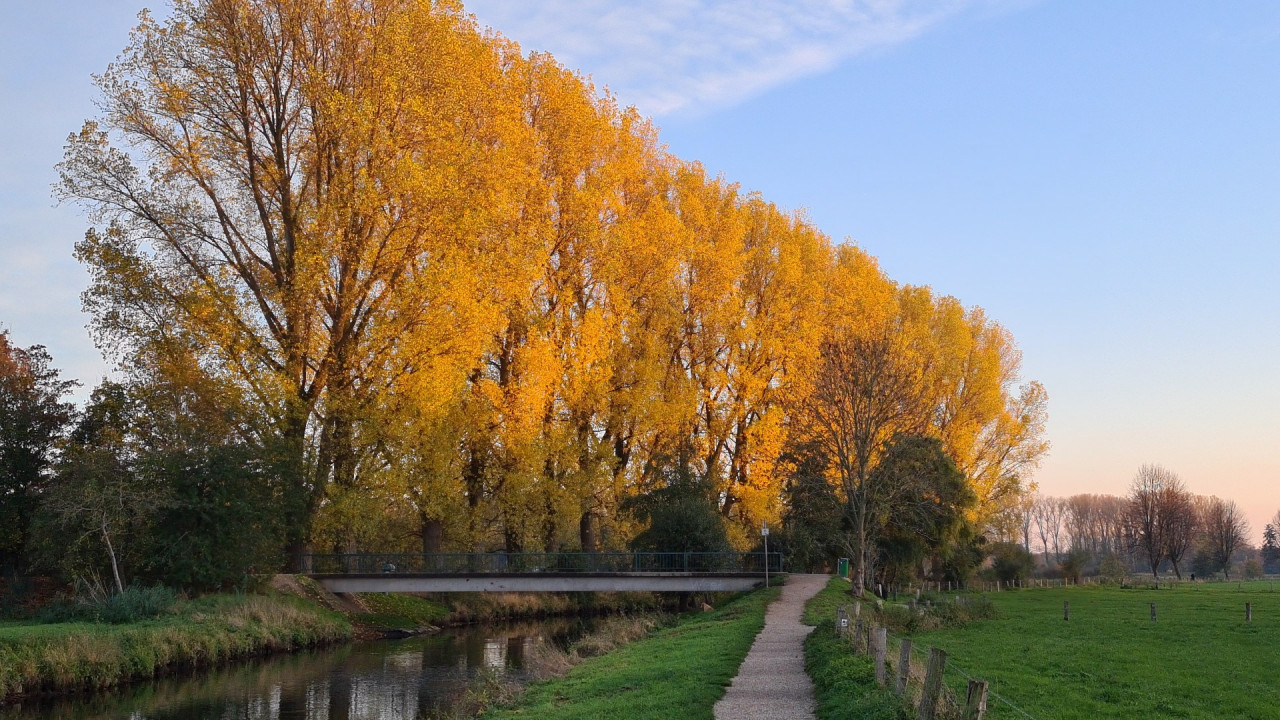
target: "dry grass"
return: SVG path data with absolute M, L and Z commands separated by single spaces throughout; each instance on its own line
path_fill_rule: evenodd
M 96 689 L 181 669 L 204 667 L 238 658 L 348 639 L 352 627 L 341 618 L 295 598 L 275 596 L 212 596 L 184 604 L 176 614 L 162 619 L 122 625 L 98 623 L 64 623 L 26 626 L 8 625 L 0 635 L 0 698 L 33 692 Z

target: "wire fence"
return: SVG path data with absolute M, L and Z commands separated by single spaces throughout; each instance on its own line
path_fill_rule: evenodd
M 937 649 L 915 646 L 909 636 L 891 634 L 868 618 L 860 618 L 860 603 L 839 606 L 836 612 L 836 632 L 847 639 L 853 652 L 870 656 L 878 667 L 877 676 L 919 711 L 918 720 L 938 718 L 1039 720 L 1016 701 L 999 692 L 994 680 L 976 677 Z M 889 587 L 886 599 L 905 596 L 908 606 L 931 605 L 948 592 L 983 590 L 990 592 L 1020 589 L 1069 587 L 1107 584 L 1098 578 L 1090 578 L 1078 583 L 1068 579 L 1040 579 L 1009 583 L 971 583 L 965 587 L 933 582 L 903 588 Z M 1215 578 L 1196 580 L 1131 576 L 1124 582 L 1131 587 L 1186 588 L 1194 590 L 1206 585 L 1256 592 L 1276 592 L 1276 580 L 1270 577 L 1227 581 Z M 1243 621 L 1248 623 L 1254 620 L 1254 603 L 1245 601 L 1243 605 Z M 935 665 L 938 678 L 930 696 L 930 667 Z M 1157 605 L 1148 603 L 1151 623 L 1157 622 Z M 1064 621 L 1070 614 L 1070 604 L 1064 601 L 1062 611 Z M 956 595 L 955 602 L 963 606 L 968 596 Z M 876 632 L 883 633 L 883 639 L 876 641 Z M 934 709 L 928 712 L 920 708 L 926 705 Z
M 993 689 L 990 682 L 976 677 L 948 659 L 944 650 L 916 646 L 910 637 L 887 633 L 887 629 L 859 616 L 860 605 L 855 604 L 852 617 L 846 605 L 837 609 L 836 632 L 847 640 L 852 652 L 869 656 L 876 668 L 876 680 L 891 688 L 916 710 L 918 720 L 953 718 L 972 720 L 1019 718 L 1026 720 L 1039 720 L 1016 703 Z

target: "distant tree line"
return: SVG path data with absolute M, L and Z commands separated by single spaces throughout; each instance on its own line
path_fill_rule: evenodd
M 1085 572 L 1146 572 L 1157 578 L 1161 572 L 1170 572 L 1179 579 L 1191 573 L 1203 577 L 1280 572 L 1280 551 L 1276 546 L 1276 529 L 1280 514 L 1264 530 L 1262 548 L 1253 548 L 1248 541 L 1250 526 L 1235 501 L 1190 493 L 1178 475 L 1159 465 L 1143 465 L 1135 475 L 1127 496 L 1083 494 L 1067 497 L 1031 496 L 1023 507 L 1020 540 L 1026 552 L 1035 554 L 1043 571 L 1075 576 Z

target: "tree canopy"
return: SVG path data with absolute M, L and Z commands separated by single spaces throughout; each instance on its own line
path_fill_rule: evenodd
M 980 311 L 921 287 L 898 286 L 857 246 L 834 243 L 805 219 L 665 151 L 650 123 L 545 54 L 524 55 L 514 43 L 478 27 L 456 1 L 179 0 L 165 20 L 143 15 L 126 51 L 99 79 L 101 114 L 70 138 L 61 168 L 60 195 L 88 207 L 95 225 L 76 249 L 94 279 L 84 298 L 98 343 L 131 369 L 145 368 L 150 386 L 185 388 L 175 403 L 230 408 L 223 456 L 177 455 L 233 483 L 268 483 L 260 498 L 287 518 L 288 549 L 540 549 L 621 547 L 645 528 L 619 506 L 671 486 L 663 458 L 683 457 L 692 480 L 706 489 L 734 547 L 750 547 L 762 520 L 776 524 L 783 509 L 787 448 L 814 442 L 839 470 L 827 476 L 842 503 L 854 502 L 896 433 L 933 436 L 958 467 L 976 500 L 965 511 L 975 527 L 996 524 L 1011 511 L 1044 451 L 1045 392 L 1036 382 L 1019 385 L 1019 355 L 1010 334 Z M 269 476 L 227 476 L 220 470 L 239 447 L 275 448 Z M 841 402 L 872 409 L 849 427 L 833 415 Z

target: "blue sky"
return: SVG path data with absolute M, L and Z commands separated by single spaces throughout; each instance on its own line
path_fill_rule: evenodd
M 1193 491 L 1233 498 L 1246 507 L 1256 533 L 1280 505 L 1280 286 L 1280 2 L 1197 3 L 1186 0 L 1107 2 L 1072 0 L 543 0 L 474 0 L 467 8 L 529 50 L 548 50 L 655 119 L 669 148 L 788 208 L 804 208 L 820 229 L 874 253 L 896 281 L 927 285 L 984 309 L 1013 331 L 1024 353 L 1024 374 L 1049 388 L 1051 455 L 1035 478 L 1046 493 L 1123 492 L 1139 464 L 1156 461 L 1179 473 Z M 90 80 L 124 45 L 140 0 L 69 0 L 4 8 L 0 26 L 0 319 L 20 344 L 45 343 L 68 373 L 91 383 L 107 370 L 83 330 L 77 295 L 87 280 L 69 254 L 86 223 L 74 207 L 54 208 L 48 190 L 63 138 L 92 113 Z

